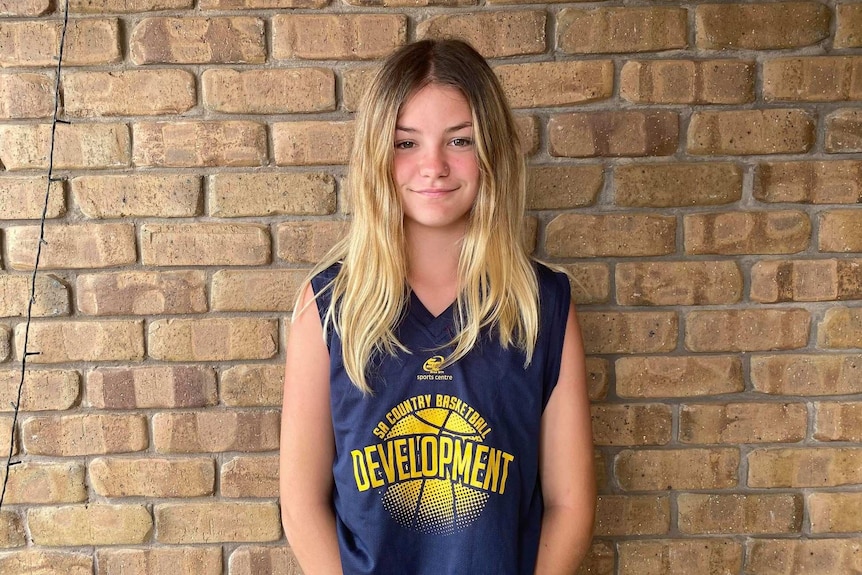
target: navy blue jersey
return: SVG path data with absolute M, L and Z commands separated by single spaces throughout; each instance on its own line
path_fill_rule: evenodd
M 326 336 L 330 354 L 331 408 L 336 450 L 333 472 L 335 484 L 333 498 L 341 558 L 345 575 L 373 574 L 378 575 L 533 575 L 537 553 L 543 505 L 538 472 L 538 455 L 541 415 L 558 378 L 570 295 L 567 277 L 536 264 L 540 290 L 540 322 L 538 338 L 532 362 L 525 367 L 525 353 L 515 348 L 502 349 L 495 334 L 487 336 L 461 360 L 444 368 L 441 361 L 451 350 L 442 348 L 452 337 L 454 311 L 451 307 L 435 318 L 413 294 L 405 315 L 397 328 L 397 337 L 411 352 L 375 358 L 367 370 L 374 395 L 364 396 L 350 381 L 342 365 L 341 340 L 332 329 Z M 311 280 L 320 312 L 325 313 L 331 299 L 324 288 L 338 271 L 337 265 Z

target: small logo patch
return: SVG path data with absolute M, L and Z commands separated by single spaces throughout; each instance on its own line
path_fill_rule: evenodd
M 425 362 L 423 366 L 423 370 L 428 373 L 433 374 L 441 373 L 441 367 L 444 361 L 443 356 L 438 355 L 430 358 Z

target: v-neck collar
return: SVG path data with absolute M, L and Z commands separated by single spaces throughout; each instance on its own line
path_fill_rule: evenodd
M 418 325 L 425 329 L 432 338 L 435 344 L 444 343 L 449 340 L 452 336 L 449 330 L 452 323 L 455 301 L 451 304 L 437 316 L 434 316 L 425 306 L 412 290 L 410 290 L 410 296 L 408 314 Z

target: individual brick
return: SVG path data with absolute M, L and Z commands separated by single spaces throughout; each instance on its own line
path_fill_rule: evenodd
M 600 404 L 591 406 L 593 434 L 594 443 L 599 446 L 636 445 L 665 445 L 671 440 L 671 411 L 669 406 L 657 404 L 618 405 L 614 404 Z
M 53 155 L 53 169 L 58 170 L 121 168 L 128 167 L 130 160 L 130 140 L 128 126 L 122 123 L 78 123 L 76 124 L 59 124 L 56 129 L 56 136 Z M 47 124 L 37 124 L 17 125 L 8 124 L 0 126 L 0 160 L 8 171 L 25 170 L 47 170 L 51 151 L 51 126 Z
M 569 275 L 572 300 L 577 304 L 583 305 L 597 303 L 605 303 L 609 301 L 610 295 L 610 273 L 607 265 L 602 263 L 584 263 L 580 264 L 572 264 L 563 266 Z
M 64 457 L 142 451 L 148 447 L 147 418 L 143 415 L 77 414 L 62 416 L 36 416 L 26 419 L 22 425 L 22 438 L 27 452 L 31 455 L 48 455 Z
M 612 60 L 588 60 L 584 61 L 566 61 L 503 65 L 494 68 L 509 102 L 513 108 L 531 108 L 555 106 L 565 106 L 607 99 L 612 96 L 613 88 L 614 65 Z
M 335 179 L 329 174 L 317 172 L 307 173 L 277 173 L 235 173 L 215 174 L 210 176 L 209 195 L 209 211 L 212 216 L 219 217 L 272 216 L 279 215 L 322 215 L 334 213 L 336 206 L 336 190 Z
M 409 7 L 438 6 L 455 7 L 476 5 L 478 0 L 344 0 L 346 4 L 353 6 L 372 7 Z
M 862 202 L 862 162 L 855 160 L 838 160 L 836 161 L 822 161 L 768 162 L 759 164 L 755 173 L 754 198 L 764 202 L 791 202 L 820 204 L 833 203 L 846 203 L 853 204 Z
M 69 6 L 71 12 L 78 14 L 87 13 L 128 13 L 189 8 L 193 8 L 194 0 L 135 0 L 131 2 L 127 0 L 70 0 Z
M 862 355 L 831 354 L 827 355 L 806 355 L 793 354 L 771 356 L 756 355 L 751 358 L 751 380 L 755 391 L 769 394 L 810 396 L 825 395 L 839 395 L 856 394 L 862 392 L 862 378 L 858 372 L 862 367 Z
M 71 370 L 27 370 L 24 379 L 20 392 L 20 404 L 19 400 L 19 386 L 21 386 L 21 370 L 0 370 L 0 411 L 14 411 L 13 405 L 17 403 L 22 411 L 60 411 L 69 409 L 76 405 L 80 389 L 79 376 L 77 371 Z
M 215 373 L 212 368 L 204 366 L 141 366 L 137 367 L 104 367 L 89 371 L 87 375 L 87 399 L 90 406 L 101 409 L 129 409 L 205 407 L 217 404 L 217 389 Z
M 52 8 L 51 0 L 0 0 L 0 16 L 38 16 L 43 14 Z
M 37 573 L 41 575 L 93 575 L 93 559 L 91 555 L 80 553 L 55 551 L 31 547 L 23 550 L 4 553 L 0 553 L 0 573 Z
M 160 63 L 179 64 L 225 64 L 232 63 L 261 64 L 267 59 L 263 19 L 248 17 L 214 17 L 208 18 L 184 16 L 171 18 L 165 17 L 149 17 L 138 21 L 131 30 L 129 42 L 131 59 L 137 65 Z
M 289 312 L 293 310 L 296 300 L 298 290 L 308 274 L 306 270 L 256 270 L 250 271 L 228 270 L 219 270 L 212 276 L 212 303 L 214 311 L 278 311 Z
M 752 450 L 748 456 L 748 486 L 755 488 L 805 488 L 830 487 L 858 484 L 862 479 L 862 449 L 851 447 L 842 448 L 768 448 Z
M 123 271 L 104 273 L 79 275 L 77 279 L 77 308 L 82 313 L 92 315 L 147 315 L 189 313 L 204 313 L 207 309 L 205 275 L 202 271 Z
M 382 58 L 407 42 L 407 17 L 402 14 L 288 14 L 272 16 L 272 55 L 276 60 L 299 59 L 324 60 L 362 60 Z
M 168 575 L 181 575 L 193 573 L 197 575 L 222 575 L 223 571 L 222 552 L 221 547 L 156 547 L 140 549 L 97 549 L 96 554 L 99 569 L 97 575 L 147 575 L 151 574 Z
M 586 360 L 586 371 L 589 399 L 592 401 L 599 401 L 603 400 L 607 397 L 609 384 L 610 375 L 609 361 L 603 358 L 588 357 Z
M 746 3 L 697 5 L 695 12 L 697 47 L 703 49 L 767 50 L 799 48 L 817 43 L 829 36 L 831 14 L 828 6 L 815 2 L 783 2 L 779 3 Z
M 64 110 L 67 115 L 79 117 L 128 116 L 178 114 L 188 111 L 196 105 L 195 78 L 189 71 L 175 69 L 157 70 L 122 70 L 107 72 L 71 72 L 62 76 Z
M 153 416 L 154 437 L 153 441 L 156 451 L 160 453 L 212 453 L 233 451 L 256 452 L 278 450 L 280 423 L 280 414 L 278 410 L 258 411 L 246 410 L 214 411 L 201 412 L 159 413 Z
M 617 302 L 622 305 L 690 305 L 731 304 L 741 301 L 743 286 L 743 277 L 738 265 L 731 261 L 690 261 L 688 262 L 623 262 L 616 265 L 616 280 Z
M 87 505 L 75 505 L 56 507 L 37 507 L 28 509 L 28 525 L 34 543 L 38 545 L 51 546 L 69 546 L 135 544 L 142 544 L 150 538 L 153 525 L 152 518 L 145 505 L 113 505 L 98 503 L 91 503 Z
M 290 263 L 298 263 L 311 264 L 321 260 L 324 256 L 335 243 L 346 235 L 349 224 L 345 221 L 332 220 L 330 221 L 291 221 L 278 224 L 277 229 L 277 254 L 278 258 Z
M 39 73 L 5 73 L 0 75 L 0 118 L 8 119 L 41 118 L 51 117 L 54 109 L 54 82 L 51 75 Z
M 648 357 L 622 357 L 615 361 L 616 391 L 620 397 L 642 398 L 687 397 L 738 393 L 744 391 L 744 382 L 740 358 L 733 356 L 650 356 Z
M 144 265 L 161 266 L 230 265 L 264 265 L 270 262 L 270 238 L 268 226 L 253 224 L 192 223 L 188 224 L 153 224 L 141 225 L 142 251 L 142 258 Z
M 826 121 L 826 128 L 825 151 L 832 153 L 862 152 L 862 114 L 858 109 L 851 108 L 839 110 L 829 115 Z
M 833 43 L 833 47 L 838 48 L 847 48 L 862 47 L 862 9 L 859 5 L 848 3 L 841 3 L 836 6 L 837 20 L 837 27 Z
M 133 225 L 124 223 L 85 224 L 47 224 L 44 229 L 44 241 L 41 252 L 39 264 L 39 270 L 116 267 L 133 263 L 137 260 Z M 5 230 L 5 235 L 7 250 L 7 263 L 11 268 L 20 270 L 33 269 L 41 229 L 39 225 L 10 227 Z
M 805 347 L 808 343 L 811 318 L 809 311 L 802 309 L 744 309 L 742 310 L 726 310 L 694 311 L 688 314 L 686 321 L 685 344 L 688 350 L 698 352 L 740 352 L 795 349 Z
M 862 570 L 862 546 L 856 538 L 826 539 L 768 539 L 756 538 L 747 541 L 747 567 L 751 573 L 762 575 L 840 575 Z
M 282 402 L 282 392 L 284 377 L 284 368 L 283 364 L 271 365 L 259 365 L 239 365 L 230 367 L 221 373 L 220 380 L 220 397 L 223 404 L 229 406 L 245 407 L 250 406 L 280 406 Z
M 849 441 L 858 442 L 862 436 L 862 402 L 820 402 L 816 404 L 815 429 L 814 437 L 819 441 Z
M 653 491 L 695 489 L 727 489 L 736 486 L 739 463 L 739 451 L 734 448 L 716 448 L 712 449 L 624 450 L 616 456 L 614 473 L 622 489 L 628 491 Z
M 490 11 L 466 13 L 437 15 L 419 23 L 416 31 L 418 39 L 456 37 L 467 41 L 486 58 L 497 58 L 511 56 L 543 53 L 546 49 L 547 43 L 545 30 L 547 16 L 544 10 L 525 10 L 521 11 Z
M 797 210 L 778 210 L 774 211 L 756 211 L 694 214 L 684 216 L 684 237 L 686 254 L 712 254 L 731 255 L 754 254 L 790 254 L 800 252 L 808 248 L 811 238 L 811 223 L 807 213 Z
M 277 323 L 274 319 L 250 318 L 212 318 L 197 320 L 186 319 L 160 320 L 153 321 L 149 326 L 148 343 L 149 355 L 153 358 L 165 361 L 218 361 L 260 359 L 267 359 L 275 356 L 278 351 Z
M 360 105 L 362 98 L 369 87 L 374 76 L 379 71 L 379 66 L 373 65 L 350 68 L 342 71 L 342 93 L 341 97 L 343 106 L 346 111 L 353 112 L 359 110 Z
M 540 139 L 539 128 L 539 121 L 535 116 L 515 115 L 514 117 L 520 145 L 521 152 L 527 157 L 531 157 L 538 152 Z
M 354 133 L 354 123 L 350 121 L 299 121 L 297 122 L 276 122 L 272 124 L 273 154 L 277 165 L 313 165 L 348 164 Z
M 0 549 L 4 548 L 23 547 L 26 545 L 26 536 L 21 516 L 17 512 L 4 510 L 0 512 Z M 3 567 L 3 555 L 0 555 L 0 567 Z
M 793 301 L 826 301 L 862 299 L 862 260 L 827 259 L 825 260 L 769 260 L 755 263 L 751 270 L 751 281 L 750 294 L 752 300 L 762 303 L 771 303 Z
M 88 175 L 76 177 L 71 180 L 72 195 L 76 204 L 84 215 L 92 219 L 134 217 L 191 217 L 200 214 L 202 181 L 200 177 L 187 175 L 145 174 L 137 173 L 133 176 L 127 175 Z
M 126 321 L 83 321 L 35 322 L 31 324 L 27 351 L 35 351 L 40 354 L 30 356 L 28 361 L 32 363 L 53 363 L 107 361 L 140 361 L 144 357 L 143 340 L 143 321 Z M 25 326 L 22 322 L 15 327 L 15 341 L 17 357 L 21 357 L 23 350 Z
M 229 560 L 229 567 L 231 575 L 260 575 L 264 573 L 269 573 L 273 575 L 297 575 L 302 572 L 300 566 L 292 551 L 286 546 L 280 545 L 278 546 L 241 546 L 231 553 Z
M 546 226 L 546 251 L 550 257 L 630 257 L 663 255 L 675 252 L 676 220 L 673 216 L 630 214 L 591 215 L 568 213 L 556 217 Z
M 65 285 L 55 277 L 46 275 L 37 275 L 34 280 L 28 275 L 1 274 L 0 279 L 0 317 L 26 317 L 29 309 L 32 317 L 46 317 L 64 315 L 68 315 L 70 310 L 68 290 Z M 30 307 L 31 289 L 31 281 L 35 281 L 35 298 Z
M 26 176 L 24 177 L 10 177 L 0 178 L 0 220 L 41 219 L 44 210 L 46 219 L 52 219 L 64 216 L 66 208 L 62 182 L 56 181 L 51 183 L 48 189 L 48 180 L 46 176 Z M 47 192 L 47 208 L 45 209 L 46 197 Z
M 0 32 L 0 67 L 56 67 L 63 25 L 62 19 L 7 21 Z M 64 44 L 63 66 L 84 66 L 113 64 L 122 60 L 120 46 L 118 21 L 114 19 L 80 19 L 76 18 L 69 21 Z
M 689 122 L 687 152 L 696 155 L 742 155 L 800 153 L 807 152 L 815 142 L 815 122 L 807 112 L 799 109 L 770 109 L 758 110 L 696 111 Z
M 687 11 L 682 7 L 647 7 L 599 8 L 588 9 L 566 8 L 560 12 L 557 23 L 559 48 L 566 53 L 617 53 L 658 51 L 685 48 L 687 44 Z
M 741 543 L 730 539 L 712 538 L 708 539 L 622 541 L 619 544 L 620 575 L 687 575 L 692 572 L 706 575 L 730 575 L 742 572 L 743 558 L 743 548 Z
M 169 459 L 148 457 L 136 458 L 101 457 L 93 460 L 88 466 L 90 483 L 95 492 L 101 496 L 110 498 L 131 497 L 163 498 L 178 497 L 196 497 L 214 495 L 215 469 L 213 460 L 209 458 L 179 459 Z
M 16 433 L 15 440 L 13 443 L 11 433 L 13 421 L 13 416 L 0 416 L 0 456 L 7 457 L 10 453 L 10 448 L 13 456 L 19 453 L 18 444 L 20 441 L 20 434 Z
M 620 96 L 633 103 L 684 104 L 739 104 L 754 101 L 755 63 L 748 61 L 722 59 L 718 60 L 632 60 L 625 63 L 621 71 L 620 82 Z
M 250 457 L 240 456 L 228 461 L 222 465 L 220 475 L 220 489 L 223 497 L 278 497 L 279 492 L 278 475 L 279 464 L 277 456 Z
M 689 534 L 707 534 L 740 533 L 751 535 L 773 533 L 799 533 L 802 525 L 803 505 L 801 495 L 793 494 L 734 494 L 724 495 L 683 493 L 678 496 L 678 521 L 680 533 Z
M 136 166 L 163 167 L 237 167 L 258 166 L 264 164 L 267 158 L 266 130 L 262 123 L 248 121 L 235 120 L 225 121 L 142 122 L 133 125 L 134 141 L 133 159 Z
M 826 310 L 825 316 L 818 326 L 818 347 L 822 348 L 839 349 L 857 348 L 862 347 L 862 308 L 854 308 L 840 307 Z
M 862 251 L 862 212 L 847 210 L 831 210 L 820 214 L 818 250 L 822 252 L 857 252 Z
M 9 474 L 4 500 L 4 504 L 50 504 L 83 502 L 88 499 L 84 466 L 79 463 L 47 463 L 31 461 L 25 461 L 8 468 Z M 0 478 L 5 477 L 5 469 L 0 474 Z
M 329 4 L 329 0 L 200 0 L 199 5 L 201 9 L 237 10 L 258 9 L 283 8 L 321 8 Z
M 763 94 L 765 100 L 775 101 L 829 102 L 861 99 L 862 90 L 862 58 L 837 56 L 777 58 L 765 61 L 763 65 Z
M 224 113 L 261 114 L 309 113 L 335 110 L 335 80 L 333 70 L 324 68 L 295 68 L 291 69 L 247 70 L 213 69 L 205 70 L 201 77 L 204 104 L 208 109 Z
M 597 499 L 597 504 L 595 528 L 595 535 L 602 537 L 633 535 L 657 535 L 666 534 L 670 527 L 670 509 L 669 498 L 665 496 L 644 495 L 640 496 L 624 495 L 600 495 Z
M 802 441 L 806 435 L 808 411 L 804 403 L 727 403 L 729 404 L 682 405 L 680 409 L 679 440 L 683 443 L 706 444 L 746 444 L 770 442 L 792 443 Z
M 639 313 L 625 312 L 582 312 L 579 316 L 584 342 L 585 351 L 589 354 L 653 353 L 672 351 L 676 346 L 678 331 L 678 318 L 674 312 L 643 312 Z
M 857 532 L 862 530 L 862 522 L 860 512 L 862 508 L 862 494 L 856 493 L 810 493 L 807 498 L 812 533 L 840 533 Z
M 603 168 L 599 165 L 534 165 L 529 168 L 527 178 L 527 210 L 551 210 L 572 208 L 594 204 L 603 185 Z
M 618 111 L 579 112 L 552 116 L 548 123 L 549 145 L 549 153 L 553 156 L 573 157 L 666 156 L 675 153 L 678 147 L 679 131 L 678 113 L 670 111 L 662 110 L 627 111 Z
M 742 198 L 743 176 L 741 165 L 732 163 L 674 163 L 670 164 L 631 164 L 617 166 L 614 171 L 614 183 L 615 203 L 622 206 L 633 207 L 681 207 L 697 205 L 720 205 L 738 201 Z
M 201 503 L 169 503 L 156 505 L 154 510 L 157 530 L 157 539 L 160 543 L 173 544 L 182 544 L 228 542 L 277 541 L 281 536 L 281 530 L 278 507 L 276 503 L 226 502 L 218 502 Z

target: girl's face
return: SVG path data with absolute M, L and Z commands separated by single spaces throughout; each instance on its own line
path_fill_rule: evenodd
M 479 169 L 473 137 L 472 116 L 470 106 L 461 92 L 453 87 L 428 84 L 408 98 L 402 106 L 397 119 L 393 168 L 393 175 L 403 209 L 405 228 L 419 226 L 463 233 L 478 190 L 479 182 Z

